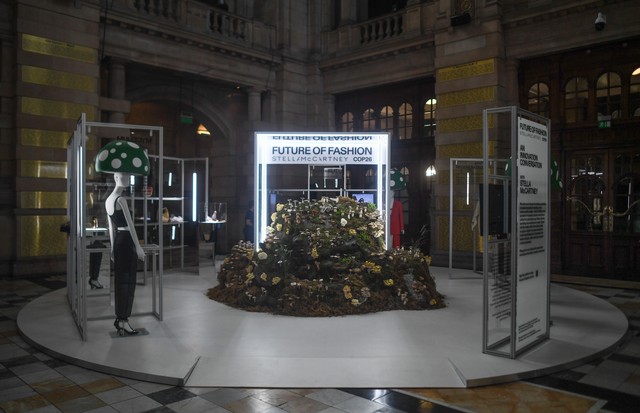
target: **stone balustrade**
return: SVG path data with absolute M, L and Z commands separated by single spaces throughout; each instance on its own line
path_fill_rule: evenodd
M 385 16 L 377 19 L 366 21 L 367 22 L 355 26 L 357 33 L 359 33 L 359 44 L 366 45 L 386 40 L 401 35 L 403 32 L 403 12 L 399 12 L 394 14 Z
M 203 3 L 181 0 L 127 0 L 124 6 L 119 7 L 116 5 L 111 13 L 111 18 L 120 11 L 130 14 L 137 19 L 152 20 L 157 27 L 165 24 L 173 29 L 178 29 L 199 34 L 209 35 L 213 39 L 217 39 L 241 44 L 247 47 L 261 49 L 269 49 L 275 42 L 275 29 L 261 22 L 250 20 L 229 12 L 209 6 Z
M 110 14 L 124 12 L 124 16 L 128 15 L 139 24 L 144 25 L 144 19 L 157 28 L 150 30 L 160 31 L 163 24 L 182 31 L 185 38 L 188 32 L 208 36 L 213 40 L 219 40 L 236 44 L 263 51 L 269 51 L 277 44 L 275 27 L 256 20 L 249 19 L 196 1 L 176 0 L 128 0 L 123 3 L 116 2 Z M 322 33 L 322 49 L 326 56 L 330 56 L 369 48 L 406 37 L 419 36 L 423 31 L 421 26 L 427 23 L 421 17 L 429 6 L 421 4 L 363 22 L 346 25 Z M 429 18 L 429 24 L 433 25 L 433 18 Z

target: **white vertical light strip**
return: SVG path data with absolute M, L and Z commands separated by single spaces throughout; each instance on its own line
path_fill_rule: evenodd
M 264 134 L 256 133 L 255 138 L 255 163 L 254 167 L 255 173 L 255 180 L 256 184 L 254 208 L 258 208 L 254 213 L 258 222 L 254 222 L 255 229 L 254 244 L 255 249 L 257 250 L 261 241 L 265 238 L 266 233 L 268 210 L 269 205 L 268 200 L 267 173 L 267 164 L 263 158 L 263 153 L 264 149 L 267 144 L 268 135 Z
M 468 171 L 466 174 L 466 205 L 469 205 L 470 203 L 470 174 Z
M 168 177 L 168 186 L 171 187 L 172 185 L 172 172 L 169 172 Z
M 192 221 L 195 222 L 197 221 L 197 207 L 198 203 L 197 190 L 197 172 L 193 172 L 192 185 L 193 200 L 192 201 Z
M 130 186 L 135 186 L 135 177 L 134 175 L 130 175 L 130 180 L 129 178 L 130 183 L 129 181 Z
M 268 205 L 269 207 L 268 198 L 268 189 L 267 174 L 268 164 L 262 160 L 263 145 L 260 145 L 259 160 L 259 166 L 260 164 L 259 172 L 261 173 L 260 178 L 261 186 L 260 199 L 261 207 L 260 211 L 261 215 L 260 223 L 261 225 L 260 229 L 259 238 L 255 240 L 256 248 L 258 247 L 260 242 L 263 241 L 266 236 L 266 229 L 268 225 Z
M 174 240 L 175 240 L 176 236 L 176 226 L 174 225 L 172 225 L 171 235 L 171 239 Z

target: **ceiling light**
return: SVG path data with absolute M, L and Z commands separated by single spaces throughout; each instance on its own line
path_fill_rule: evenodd
M 211 134 L 203 124 L 200 124 L 197 129 L 197 134 L 199 135 L 203 135 L 210 136 Z

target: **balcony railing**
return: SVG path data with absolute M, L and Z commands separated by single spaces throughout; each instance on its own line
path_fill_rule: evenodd
M 398 14 L 389 15 L 375 20 L 371 20 L 356 26 L 356 28 L 359 34 L 359 43 L 363 45 L 369 44 L 389 39 L 401 35 L 403 31 L 403 13 L 396 13 Z
M 251 21 L 241 18 L 237 16 L 222 12 L 215 9 L 209 10 L 209 30 L 213 33 L 215 33 L 225 37 L 243 40 L 247 38 L 247 28 L 251 25 Z
M 131 1 L 133 8 L 142 14 L 146 14 L 150 16 L 163 17 L 171 20 L 178 21 L 180 16 L 179 11 L 181 0 L 134 0 Z
M 213 39 L 217 38 L 221 40 L 235 42 L 251 48 L 268 49 L 275 43 L 275 29 L 263 23 L 247 19 L 231 13 L 212 7 L 200 2 L 181 0 L 128 0 L 122 11 L 130 13 L 135 17 L 151 21 L 156 25 L 161 21 L 170 26 L 194 33 L 210 35 Z

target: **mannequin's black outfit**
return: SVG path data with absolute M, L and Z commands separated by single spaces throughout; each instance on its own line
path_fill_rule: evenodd
M 123 210 L 115 210 L 118 200 L 117 198 L 114 206 L 114 214 L 109 216 L 115 231 L 115 238 L 113 247 L 113 251 L 115 286 L 115 312 L 118 319 L 127 319 L 131 315 L 136 285 L 137 262 L 138 258 L 132 236 L 137 236 L 136 234 L 132 234 L 127 230 L 121 230 L 117 228 L 126 228 L 128 225 Z

